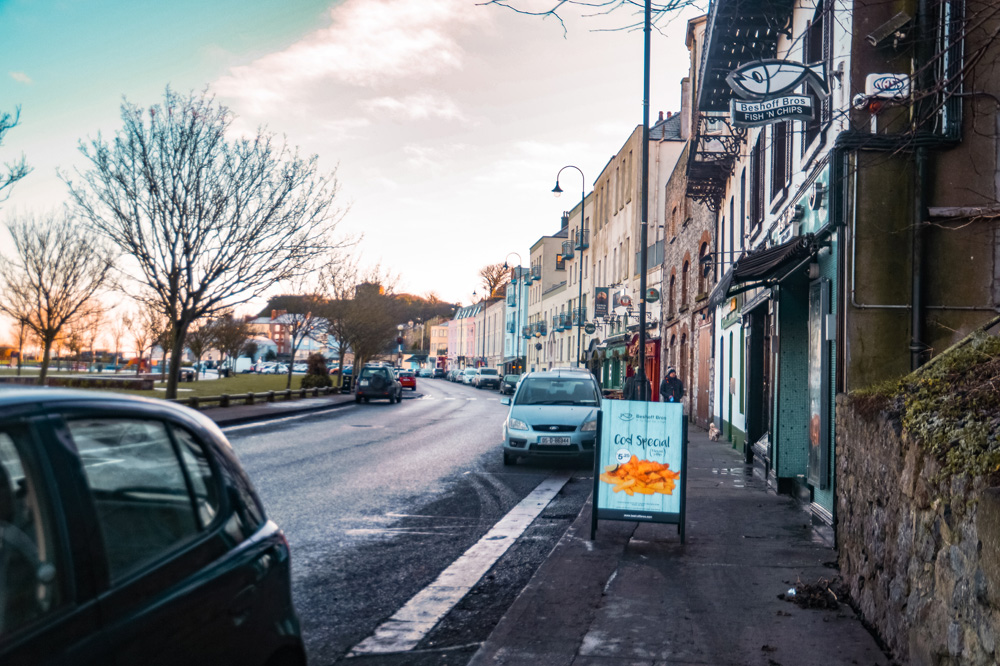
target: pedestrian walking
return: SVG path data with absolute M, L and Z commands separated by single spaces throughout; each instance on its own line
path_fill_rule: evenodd
M 680 402 L 684 394 L 683 382 L 678 378 L 674 367 L 669 367 L 665 376 L 660 385 L 659 390 L 660 400 L 664 402 Z
M 651 386 L 649 380 L 645 378 L 645 390 L 643 393 L 643 387 L 639 380 L 638 374 L 634 368 L 632 368 L 633 372 L 626 380 L 623 390 L 623 400 L 648 400 L 651 393 Z

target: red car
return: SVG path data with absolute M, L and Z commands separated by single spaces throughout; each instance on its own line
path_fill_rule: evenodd
M 416 378 L 415 373 L 411 370 L 401 370 L 398 375 L 398 380 L 403 388 L 408 388 L 414 391 L 416 390 Z

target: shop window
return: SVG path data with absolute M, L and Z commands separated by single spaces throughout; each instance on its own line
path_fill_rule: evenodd
M 779 122 L 770 126 L 771 136 L 771 190 L 772 198 L 776 198 L 784 194 L 790 175 L 790 168 L 791 156 L 789 150 L 790 140 L 789 142 L 788 122 Z
M 703 242 L 700 247 L 699 251 L 698 276 L 698 295 L 706 294 L 707 288 L 707 282 L 706 273 L 707 265 L 705 258 L 708 253 L 708 244 Z
M 751 236 L 759 230 L 764 218 L 764 157 L 762 143 L 764 131 L 758 133 L 756 141 L 750 153 L 750 190 L 749 194 L 750 206 L 750 232 Z
M 675 311 L 676 282 L 676 274 L 672 273 L 669 280 L 668 301 L 668 317 L 674 317 L 676 310 Z
M 688 304 L 688 289 L 689 261 L 685 260 L 682 270 L 681 291 L 681 307 L 686 308 Z

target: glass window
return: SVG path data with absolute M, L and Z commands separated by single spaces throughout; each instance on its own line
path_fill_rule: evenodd
M 195 512 L 196 501 L 188 485 L 189 481 L 165 427 L 162 422 L 127 419 L 85 419 L 69 421 L 68 425 L 76 444 L 94 500 L 103 537 L 111 578 L 116 581 L 165 554 L 199 531 L 199 519 Z M 201 490 L 207 498 L 207 485 Z
M 38 474 L 22 456 L 23 438 L 12 431 L 0 431 L 0 638 L 10 634 L 61 605 L 63 599 L 62 588 L 63 578 L 57 560 L 51 507 Z
M 516 404 L 521 405 L 598 405 L 598 397 L 594 381 L 590 378 L 546 378 L 538 377 L 524 380 L 524 384 L 517 395 Z
M 218 513 L 220 505 L 218 484 L 213 475 L 209 461 L 205 450 L 189 432 L 180 428 L 174 427 L 173 431 L 176 439 L 184 468 L 190 483 L 190 487 L 201 529 L 206 528 Z

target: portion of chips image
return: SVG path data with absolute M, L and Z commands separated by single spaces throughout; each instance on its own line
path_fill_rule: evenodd
M 639 460 L 637 456 L 633 455 L 628 462 L 618 465 L 612 465 L 605 467 L 605 471 L 600 476 L 600 480 L 613 486 L 613 492 L 624 492 L 631 497 L 636 493 L 647 495 L 658 493 L 668 495 L 672 495 L 680 473 L 669 469 L 669 464 L 646 460 Z

